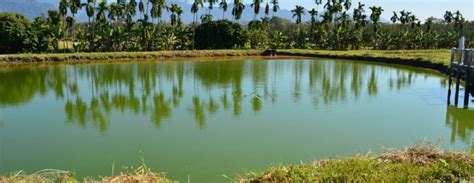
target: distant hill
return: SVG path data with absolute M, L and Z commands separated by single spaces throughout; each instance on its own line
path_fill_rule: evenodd
M 58 0 L 1 0 L 0 12 L 14 12 L 19 13 L 24 15 L 31 20 L 38 16 L 42 14 L 46 14 L 48 10 L 53 9 L 57 9 Z M 182 20 L 186 23 L 192 22 L 193 16 L 190 12 L 191 4 L 182 1 L 176 0 L 168 0 L 167 3 L 169 4 L 174 3 L 178 4 L 182 8 L 184 12 L 182 16 Z M 242 15 L 241 22 L 251 21 L 254 17 L 253 10 L 249 3 L 244 6 L 246 7 Z M 292 20 L 292 14 L 290 10 L 281 9 L 274 15 L 276 16 Z M 221 19 L 223 15 L 222 9 L 220 9 L 217 4 L 211 11 L 212 16 L 213 14 L 213 19 Z M 84 11 L 82 11 L 77 15 L 77 19 L 84 22 L 88 20 L 88 19 Z M 225 14 L 225 18 L 232 19 L 231 12 L 234 4 L 229 4 L 228 10 Z M 262 4 L 260 14 L 256 17 L 259 18 L 264 17 L 264 12 L 265 4 Z M 163 15 L 163 20 L 169 21 L 170 13 L 165 11 Z M 200 8 L 199 14 L 201 15 L 207 12 L 207 8 Z M 309 20 L 310 17 L 307 15 L 303 17 L 303 21 Z
M 39 16 L 43 13 L 46 14 L 48 10 L 53 9 L 57 8 L 56 7 L 53 2 L 52 4 L 46 0 L 34 0 L 0 0 L 1 2 L 0 8 L 0 12 L 12 12 L 19 13 L 25 16 L 30 19 L 34 19 L 34 18 Z

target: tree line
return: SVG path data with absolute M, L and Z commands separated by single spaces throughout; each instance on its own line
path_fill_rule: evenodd
M 431 17 L 422 23 L 413 13 L 406 11 L 394 12 L 390 22 L 381 22 L 381 16 L 384 11 L 383 7 L 375 6 L 369 7 L 359 2 L 353 5 L 351 0 L 328 0 L 325 4 L 320 0 L 315 0 L 315 8 L 308 10 L 298 4 L 291 10 L 294 22 L 273 15 L 280 9 L 278 0 L 254 0 L 250 7 L 246 7 L 241 0 L 233 0 L 232 10 L 226 0 L 194 0 L 189 11 L 173 3 L 167 4 L 166 0 L 117 0 L 111 4 L 104 0 L 60 0 L 58 10 L 51 10 L 45 15 L 38 17 L 31 21 L 21 15 L 12 13 L 0 13 L 0 35 L 0 53 L 11 53 L 88 52 L 172 50 L 206 49 L 291 48 L 348 50 L 353 49 L 431 49 L 450 48 L 455 46 L 460 36 L 465 35 L 468 40 L 467 46 L 472 46 L 474 22 L 466 20 L 459 11 L 447 11 L 442 19 Z M 240 21 L 244 8 L 253 8 L 254 19 L 245 24 Z M 193 14 L 193 22 L 186 25 L 180 18 L 186 10 Z M 210 11 L 216 7 L 222 9 L 222 19 L 214 18 Z M 76 16 L 83 10 L 88 18 L 88 22 L 78 22 Z M 232 21 L 224 18 L 228 10 L 232 13 Z M 170 12 L 169 21 L 164 21 L 164 11 Z M 310 21 L 303 22 L 303 15 L 311 15 Z M 264 11 L 264 17 L 256 18 L 260 11 Z M 199 15 L 200 9 L 206 9 L 205 13 Z

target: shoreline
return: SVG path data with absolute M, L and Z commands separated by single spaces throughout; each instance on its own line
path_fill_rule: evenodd
M 69 53 L 39 54 L 22 54 L 0 55 L 0 66 L 5 66 L 38 65 L 62 63 L 69 64 L 92 63 L 107 63 L 137 61 L 151 61 L 154 59 L 160 61 L 178 61 L 182 59 L 195 58 L 199 60 L 211 58 L 215 59 L 220 58 L 230 59 L 235 58 L 273 58 L 277 59 L 292 58 L 328 58 L 361 61 L 409 66 L 434 70 L 447 75 L 449 67 L 449 50 L 395 50 L 391 51 L 373 50 L 330 51 L 324 50 L 288 49 L 290 50 L 277 50 L 277 56 L 267 56 L 263 55 L 265 50 L 195 50 L 173 51 L 135 52 L 111 52 L 89 53 Z

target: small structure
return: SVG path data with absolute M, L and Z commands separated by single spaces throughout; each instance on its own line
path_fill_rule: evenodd
M 461 79 L 465 79 L 464 100 L 464 108 L 468 108 L 469 101 L 469 97 L 472 87 L 472 83 L 474 75 L 473 71 L 474 67 L 472 65 L 473 59 L 473 49 L 464 49 L 464 36 L 460 40 L 459 48 L 451 48 L 451 55 L 450 66 L 448 72 L 448 97 L 447 101 L 449 105 L 451 103 L 450 96 L 451 98 L 451 93 L 452 77 L 456 78 L 455 79 L 455 88 L 454 105 L 458 106 L 459 92 Z

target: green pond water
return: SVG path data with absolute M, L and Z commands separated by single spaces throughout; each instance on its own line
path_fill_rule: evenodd
M 55 65 L 9 68 L 0 68 L 0 174 L 7 175 L 11 172 L 21 170 L 31 173 L 42 169 L 58 169 L 75 171 L 77 177 L 105 175 L 111 175 L 113 165 L 116 173 L 126 166 L 136 166 L 140 164 L 140 157 L 144 157 L 146 164 L 156 171 L 167 172 L 167 177 L 183 182 L 223 182 L 248 170 L 261 170 L 273 165 L 306 162 L 339 155 L 343 156 L 380 150 L 381 147 L 402 147 L 427 140 L 441 144 L 442 148 L 468 151 L 472 150 L 474 112 L 446 106 L 447 78 L 435 72 L 408 67 L 339 60 L 321 59 L 229 60 L 158 62 L 130 62 L 110 64 Z

